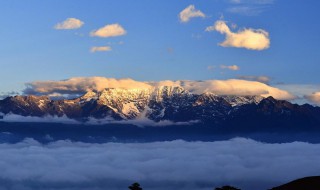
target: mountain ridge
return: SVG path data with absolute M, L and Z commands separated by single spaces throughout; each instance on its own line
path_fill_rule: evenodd
M 102 119 L 106 118 L 118 121 L 125 120 L 127 121 L 141 119 L 147 119 L 155 122 L 166 121 L 178 122 L 197 121 L 205 124 L 218 125 L 222 123 L 239 122 L 246 123 L 246 120 L 255 120 L 259 124 L 258 117 L 261 121 L 267 121 L 273 123 L 277 121 L 291 125 L 290 123 L 295 122 L 316 125 L 320 125 L 320 108 L 306 104 L 302 105 L 293 104 L 284 100 L 277 100 L 272 97 L 252 96 L 217 95 L 212 93 L 194 94 L 189 92 L 181 87 L 165 86 L 161 86 L 153 89 L 132 89 L 110 88 L 99 91 L 89 91 L 80 97 L 72 99 L 52 100 L 47 96 L 37 96 L 33 95 L 8 97 L 0 101 L 0 112 L 5 115 L 10 114 L 39 117 L 52 116 L 61 117 L 65 116 L 70 119 L 83 120 L 89 118 Z

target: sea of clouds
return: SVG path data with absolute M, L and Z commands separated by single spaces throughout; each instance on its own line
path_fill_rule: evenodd
M 268 144 L 242 138 L 236 138 L 227 141 L 205 142 L 188 142 L 180 140 L 165 142 L 139 143 L 116 143 L 94 144 L 65 141 L 58 141 L 44 145 L 32 139 L 28 139 L 16 144 L 0 144 L 0 189 L 22 190 L 29 189 L 67 190 L 104 190 L 108 189 L 123 190 L 137 180 L 145 190 L 198 190 L 211 190 L 215 187 L 229 184 L 245 190 L 258 190 L 267 189 L 300 177 L 320 174 L 320 145 L 301 142 L 297 142 L 281 144 Z
M 150 126 L 158 127 L 171 126 L 181 126 L 192 125 L 200 122 L 197 120 L 192 120 L 184 122 L 175 122 L 168 120 L 162 120 L 158 122 L 156 122 L 145 117 L 140 117 L 135 119 L 125 120 L 114 120 L 114 119 L 110 117 L 106 117 L 102 119 L 98 119 L 91 117 L 89 117 L 87 121 L 81 121 L 81 122 L 74 119 L 69 118 L 65 115 L 60 117 L 58 116 L 46 116 L 42 117 L 32 116 L 23 116 L 11 113 L 7 114 L 0 113 L 1 118 L 0 121 L 6 122 L 35 123 L 52 123 L 75 124 L 95 125 L 118 124 L 127 124 L 134 125 L 139 127 Z

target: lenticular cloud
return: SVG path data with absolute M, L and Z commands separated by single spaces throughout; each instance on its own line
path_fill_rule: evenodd
M 43 145 L 31 139 L 27 139 L 17 144 L 0 144 L 0 154 L 1 158 L 0 167 L 1 171 L 0 176 L 1 189 L 47 189 L 56 190 L 61 189 L 94 190 L 110 189 L 121 190 L 125 189 L 133 182 L 138 181 L 144 189 L 157 190 L 163 189 L 170 190 L 192 190 L 197 189 L 210 190 L 218 186 L 229 184 L 245 189 L 266 189 L 300 177 L 319 174 L 320 168 L 320 145 L 298 142 L 282 144 L 266 144 L 247 139 L 237 138 L 228 141 L 210 142 L 187 142 L 179 140 L 168 142 L 138 143 L 117 143 L 95 144 L 79 143 L 67 141 L 58 141 L 47 145 Z

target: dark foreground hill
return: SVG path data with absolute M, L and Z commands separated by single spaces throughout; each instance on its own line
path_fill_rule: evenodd
M 307 177 L 295 180 L 286 184 L 282 185 L 278 187 L 273 188 L 270 190 L 319 190 L 320 188 L 320 176 L 314 176 L 312 177 Z

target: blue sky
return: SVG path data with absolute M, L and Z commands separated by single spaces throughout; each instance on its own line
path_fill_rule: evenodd
M 318 45 L 320 41 L 320 23 L 315 20 L 320 17 L 318 9 L 320 2 L 316 1 L 303 2 L 296 0 L 291 1 L 273 0 L 186 0 L 159 1 L 141 0 L 136 1 L 122 0 L 113 1 L 87 0 L 49 1 L 31 0 L 27 1 L 8 0 L 0 2 L 0 21 L 1 25 L 0 34 L 0 62 L 1 66 L 0 75 L 2 81 L 0 88 L 2 92 L 18 91 L 24 88 L 24 83 L 35 81 L 60 80 L 75 77 L 83 77 L 98 76 L 118 78 L 130 78 L 141 81 L 178 80 L 201 80 L 218 79 L 222 80 L 249 76 L 254 77 L 264 76 L 270 78 L 269 84 L 303 84 L 316 85 L 320 83 L 320 52 Z M 225 40 L 225 35 L 215 31 L 204 31 L 209 26 L 213 26 L 217 20 L 222 20 L 234 33 L 248 29 L 256 30 L 260 29 L 269 33 L 270 46 L 262 50 L 254 50 L 246 48 L 224 47 L 218 44 Z M 118 24 L 125 30 L 127 34 L 107 38 L 90 36 L 90 32 L 110 24 Z M 78 29 L 66 30 L 58 30 L 54 28 L 56 24 L 64 21 L 68 18 L 76 18 L 85 23 Z M 202 12 L 206 17 L 195 17 L 186 22 L 179 20 L 179 13 L 190 5 L 194 5 L 196 10 Z M 91 47 L 109 46 L 111 51 L 90 52 Z M 227 66 L 237 66 L 237 69 L 231 69 Z

